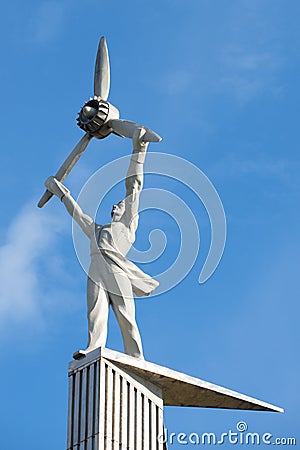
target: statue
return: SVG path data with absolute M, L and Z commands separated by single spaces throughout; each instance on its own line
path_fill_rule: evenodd
M 48 191 L 60 198 L 67 210 L 90 240 L 90 247 L 91 261 L 88 278 L 87 287 L 88 333 L 88 347 L 84 350 L 80 350 L 74 354 L 74 358 L 78 359 L 85 356 L 85 354 L 99 347 L 105 347 L 107 335 L 107 326 L 109 307 L 111 305 L 121 330 L 124 346 L 124 350 L 126 354 L 142 359 L 143 355 L 142 344 L 135 317 L 135 307 L 133 297 L 133 293 L 138 296 L 148 295 L 158 286 L 158 282 L 143 272 L 134 264 L 125 258 L 135 240 L 135 233 L 138 226 L 138 213 L 139 199 L 143 184 L 143 164 L 145 159 L 148 143 L 143 141 L 143 137 L 147 131 L 143 128 L 137 128 L 133 136 L 133 151 L 126 179 L 126 195 L 125 199 L 114 205 L 111 212 L 112 220 L 109 224 L 102 226 L 95 223 L 93 219 L 83 212 L 66 187 L 54 177 L 49 177 L 45 183 Z
M 123 339 L 125 353 L 134 357 L 142 359 L 143 353 L 140 335 L 135 318 L 135 307 L 133 297 L 133 293 L 138 296 L 148 295 L 157 287 L 158 283 L 125 258 L 135 239 L 135 234 L 138 224 L 138 212 L 139 198 L 143 183 L 143 164 L 149 142 L 158 142 L 162 139 L 158 134 L 146 127 L 130 121 L 119 119 L 119 110 L 107 101 L 110 87 L 110 71 L 108 51 L 104 36 L 99 41 L 94 74 L 94 97 L 87 101 L 81 109 L 77 119 L 77 125 L 86 132 L 55 175 L 48 178 L 45 183 L 47 189 L 37 205 L 42 208 L 55 194 L 59 198 L 90 240 L 91 258 L 87 288 L 88 322 L 89 339 L 87 349 L 75 352 L 74 356 L 75 360 L 84 357 L 86 353 L 98 347 L 104 347 L 106 343 L 109 306 L 111 305 L 115 314 L 120 327 Z M 62 183 L 81 156 L 92 138 L 103 139 L 112 133 L 133 140 L 133 152 L 126 179 L 126 198 L 114 206 L 112 212 L 112 222 L 103 226 L 94 223 L 93 219 L 84 213 L 72 197 L 69 191 Z

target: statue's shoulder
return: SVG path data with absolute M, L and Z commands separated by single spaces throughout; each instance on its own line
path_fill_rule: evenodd
M 96 237 L 100 234 L 102 229 L 103 229 L 103 225 L 101 225 L 96 223 L 94 224 L 95 230 L 95 235 Z

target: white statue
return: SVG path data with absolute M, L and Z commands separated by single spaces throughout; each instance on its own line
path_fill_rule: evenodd
M 54 177 L 50 177 L 46 180 L 45 185 L 49 191 L 59 197 L 68 211 L 90 240 L 91 263 L 89 272 L 87 288 L 88 326 L 88 345 L 86 350 L 80 350 L 74 354 L 74 358 L 83 357 L 88 352 L 96 348 L 105 346 L 107 337 L 107 326 L 109 307 L 111 305 L 120 327 L 123 339 L 125 353 L 138 358 L 143 358 L 142 342 L 135 318 L 135 308 L 133 293 L 137 296 L 148 295 L 158 286 L 158 282 L 142 271 L 125 257 L 135 240 L 135 234 L 138 224 L 138 213 L 139 199 L 143 184 L 143 165 L 148 144 L 142 140 L 145 133 L 145 128 L 138 128 L 133 137 L 133 151 L 126 179 L 126 198 L 114 206 L 112 210 L 112 222 L 103 226 L 96 224 L 93 219 L 84 213 L 72 197 L 69 190 Z

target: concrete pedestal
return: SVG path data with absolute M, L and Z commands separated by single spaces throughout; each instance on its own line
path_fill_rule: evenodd
M 72 361 L 69 365 L 69 394 L 67 450 L 105 450 L 109 449 L 140 450 L 163 450 L 162 439 L 157 438 L 163 436 L 163 406 L 193 406 L 215 408 L 259 410 L 282 412 L 282 409 L 267 403 L 164 367 L 117 352 L 104 348 L 99 348 L 90 353 L 84 358 L 78 361 Z

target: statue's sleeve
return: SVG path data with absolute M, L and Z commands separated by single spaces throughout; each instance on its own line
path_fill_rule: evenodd
M 129 228 L 135 233 L 138 223 L 138 217 L 139 199 L 141 191 L 142 191 L 144 175 L 143 168 L 143 164 L 146 156 L 146 152 L 136 152 L 134 151 L 131 157 L 130 163 L 126 178 L 126 189 L 125 208 L 125 212 L 121 220 Z
M 68 193 L 62 197 L 62 201 L 66 208 L 69 213 L 78 224 L 84 233 L 90 238 L 94 235 L 94 225 L 95 227 L 94 221 L 91 217 L 84 213 L 78 204 L 71 195 Z

